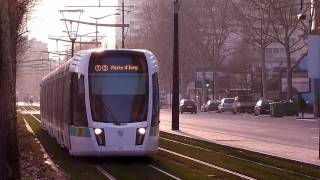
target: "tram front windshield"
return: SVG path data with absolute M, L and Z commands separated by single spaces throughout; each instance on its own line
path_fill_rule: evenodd
M 110 52 L 109 51 L 102 53 L 93 53 L 90 60 L 89 67 L 90 102 L 93 121 L 97 122 L 112 123 L 130 123 L 146 121 L 148 106 L 148 72 L 146 60 L 143 53 L 125 52 Z

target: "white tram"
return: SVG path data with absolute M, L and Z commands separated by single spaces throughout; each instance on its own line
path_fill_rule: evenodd
M 158 63 L 156 58 L 151 52 L 144 50 L 91 50 L 76 53 L 74 57 L 58 68 L 43 78 L 41 85 L 41 114 L 42 126 L 51 136 L 56 138 L 58 143 L 63 147 L 67 148 L 70 154 L 76 156 L 136 156 L 145 155 L 156 152 L 158 147 L 159 127 L 159 104 L 158 71 Z

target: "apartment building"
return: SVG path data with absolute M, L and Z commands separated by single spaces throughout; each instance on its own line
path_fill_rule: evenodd
M 53 69 L 58 66 L 58 62 L 52 60 L 48 62 L 48 44 L 42 42 L 35 39 L 26 40 L 23 50 L 24 49 L 22 53 L 18 55 L 17 60 L 17 77 L 16 84 L 17 100 L 21 101 L 33 99 L 33 101 L 38 101 L 40 93 L 40 84 L 42 77 L 49 73 Z

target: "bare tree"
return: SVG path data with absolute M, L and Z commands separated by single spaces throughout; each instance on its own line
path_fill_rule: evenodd
M 225 10 L 230 8 L 232 2 L 229 0 L 219 1 L 206 0 L 198 1 L 194 0 L 189 2 L 190 3 L 188 11 L 189 17 L 193 24 L 193 28 L 197 31 L 197 38 L 193 39 L 193 41 L 197 42 L 197 48 L 196 48 L 199 52 L 199 54 L 205 54 L 207 57 L 206 61 L 207 61 L 211 64 L 213 71 L 214 97 L 217 98 L 218 90 L 219 89 L 217 81 L 218 79 L 218 72 L 225 59 L 232 53 L 232 47 L 228 46 L 227 41 L 233 31 L 234 23 L 234 17 L 232 12 Z
M 34 0 L 0 0 L 0 71 L 0 95 L 1 99 L 0 108 L 0 179 L 4 179 L 8 178 L 8 167 L 12 165 L 7 156 L 10 151 L 13 151 L 12 147 L 15 142 L 16 144 L 16 109 L 15 104 L 16 100 L 15 94 L 16 72 L 16 65 L 17 45 L 19 41 L 19 37 L 23 34 L 24 30 L 24 24 L 28 10 L 33 1 Z
M 269 19 L 270 4 L 263 0 L 243 0 L 241 1 L 236 1 L 233 3 L 236 10 L 236 13 L 238 18 L 240 31 L 236 31 L 242 38 L 248 42 L 261 57 L 262 81 L 262 92 L 264 98 L 267 98 L 267 94 L 268 88 L 267 90 L 266 73 L 266 48 L 275 40 L 269 35 L 272 31 L 272 27 L 270 17 Z
M 292 99 L 293 94 L 292 89 L 292 76 L 293 68 L 296 66 L 292 64 L 292 55 L 298 51 L 303 49 L 306 46 L 304 33 L 306 26 L 297 19 L 297 13 L 300 7 L 296 1 L 288 0 L 266 0 L 270 7 L 269 16 L 272 23 L 272 31 L 269 35 L 284 47 L 286 56 L 287 68 L 287 81 L 288 85 L 287 90 L 287 100 Z
M 233 20 L 232 22 L 232 13 L 223 10 L 231 6 L 231 0 L 224 1 L 216 0 L 217 1 L 207 0 L 200 1 L 194 0 L 185 0 L 182 4 L 180 18 L 180 50 L 181 54 L 180 59 L 180 72 L 182 76 L 180 84 L 182 87 L 182 94 L 185 95 L 186 86 L 193 78 L 195 67 L 212 67 L 214 74 L 214 80 L 218 79 L 217 72 L 225 59 L 231 52 L 231 48 L 226 45 L 229 36 L 232 32 Z M 143 6 L 143 23 L 140 35 L 133 39 L 130 47 L 136 47 L 151 49 L 158 57 L 161 70 L 160 73 L 160 80 L 162 80 L 167 84 L 166 89 L 170 89 L 171 81 L 172 58 L 173 22 L 172 14 L 173 12 L 173 4 L 169 1 L 147 0 Z M 215 86 L 215 93 L 219 87 Z
M 160 81 L 161 89 L 171 90 L 171 86 L 172 58 L 172 50 L 173 30 L 172 26 L 173 22 L 172 16 L 173 10 L 172 3 L 168 1 L 148 0 L 143 3 L 141 8 L 142 10 L 142 17 L 140 17 L 142 21 L 140 32 L 134 37 L 128 37 L 128 47 L 133 48 L 141 48 L 150 50 L 155 53 L 159 61 L 159 65 L 161 70 L 159 76 Z

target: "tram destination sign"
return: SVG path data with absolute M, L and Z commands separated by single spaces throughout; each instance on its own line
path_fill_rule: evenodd
M 137 62 L 131 62 L 127 64 L 123 63 L 111 63 L 100 61 L 101 62 L 97 62 L 90 64 L 89 71 L 91 73 L 146 73 L 146 69 L 144 66 Z
M 135 65 L 107 65 L 101 64 L 97 64 L 94 66 L 94 70 L 96 73 L 101 72 L 116 71 L 120 72 L 118 71 L 127 71 L 138 72 L 139 68 L 139 66 Z
M 93 54 L 90 59 L 89 66 L 89 73 L 105 73 L 109 74 L 116 73 L 127 73 L 132 74 L 130 73 L 136 74 L 147 73 L 148 71 L 148 67 L 144 54 L 133 54 L 125 52 L 118 53 L 112 52 L 105 52 L 107 53 L 99 54 Z

